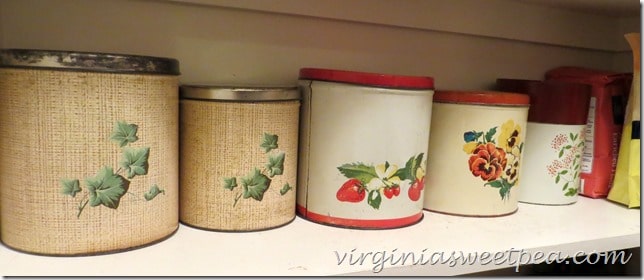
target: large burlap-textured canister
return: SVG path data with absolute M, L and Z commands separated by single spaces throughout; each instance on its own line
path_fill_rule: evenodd
M 512 79 L 497 79 L 497 86 L 499 90 L 523 93 L 530 95 L 530 108 L 528 116 L 526 143 L 521 179 L 521 186 L 518 193 L 520 202 L 550 205 L 564 205 L 576 202 L 580 188 L 580 176 L 584 146 L 586 124 L 592 87 L 584 84 L 556 81 L 543 81 Z
M 1 240 L 9 247 L 30 253 L 52 255 L 82 255 L 124 250 L 159 241 L 171 235 L 178 227 L 178 61 L 169 58 L 75 52 L 9 49 L 0 51 L 0 120 L 0 192 Z
M 305 68 L 300 70 L 299 84 L 303 93 L 297 209 L 301 216 L 314 222 L 336 226 L 366 229 L 395 228 L 414 224 L 422 220 L 423 191 L 425 183 L 426 158 L 434 81 L 431 77 L 394 75 L 326 69 Z
M 239 87 L 217 86 L 186 86 L 181 87 L 181 114 L 180 214 L 180 220 L 185 224 L 204 229 L 224 231 L 248 231 L 268 229 L 287 224 L 295 218 L 295 195 L 297 180 L 298 137 L 300 94 L 295 87 Z
M 520 175 L 529 103 L 529 96 L 524 94 L 484 91 L 437 91 L 434 97 L 432 121 L 431 127 L 432 133 L 429 141 L 427 183 L 424 206 L 428 211 L 467 216 L 500 216 L 514 213 L 518 207 L 517 189 L 520 183 Z

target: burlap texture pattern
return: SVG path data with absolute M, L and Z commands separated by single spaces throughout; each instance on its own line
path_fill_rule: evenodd
M 129 249 L 164 239 L 178 229 L 178 80 L 176 76 L 103 73 L 4 68 L 0 70 L 0 154 L 0 237 L 5 244 L 20 251 L 50 255 L 75 255 L 94 254 Z M 147 175 L 134 176 L 115 210 L 102 205 L 91 207 L 88 203 L 79 215 L 79 207 L 89 196 L 85 178 L 94 178 L 101 169 L 107 166 L 117 172 L 123 151 L 119 144 L 109 139 L 117 121 L 138 125 L 138 141 L 130 143 L 128 147 L 149 147 Z M 73 197 L 61 192 L 61 179 L 79 179 L 82 190 Z M 155 184 L 165 192 L 148 201 L 142 196 Z M 120 175 L 127 178 L 121 170 Z
M 249 103 L 190 100 L 185 99 L 181 101 L 180 164 L 180 220 L 189 225 L 206 229 L 225 231 L 247 231 L 267 229 L 283 225 L 295 218 L 295 195 L 297 168 L 299 101 L 288 101 Z M 261 201 L 241 197 L 235 205 L 235 198 L 243 192 L 240 180 L 255 169 L 264 170 L 270 154 L 285 153 L 283 174 L 274 176 Z M 278 148 L 267 153 L 260 146 L 265 133 L 278 135 Z M 231 190 L 223 187 L 225 177 L 236 177 L 238 186 Z M 287 182 L 293 189 L 281 195 L 280 190 Z

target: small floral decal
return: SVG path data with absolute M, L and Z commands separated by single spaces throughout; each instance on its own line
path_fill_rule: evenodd
M 502 199 L 507 199 L 509 196 L 510 189 L 518 183 L 518 175 L 520 158 L 523 147 L 523 141 L 520 136 L 521 132 L 521 127 L 512 120 L 509 120 L 500 126 L 500 132 L 498 132 L 498 127 L 493 127 L 486 132 L 480 131 L 469 131 L 464 133 L 464 140 L 463 151 L 470 155 L 468 162 L 469 168 L 473 176 L 478 177 L 485 182 L 484 186 L 488 186 L 499 189 L 499 193 Z M 495 135 L 498 135 L 495 142 Z
M 578 189 L 569 185 L 575 182 L 578 180 L 580 174 L 581 152 L 583 149 L 584 142 L 581 138 L 579 133 L 577 134 L 570 133 L 569 135 L 559 134 L 551 141 L 551 148 L 558 153 L 558 159 L 553 160 L 553 162 L 546 167 L 550 176 L 555 178 L 555 184 L 563 184 L 562 189 L 565 196 L 573 196 L 578 193 Z
M 368 205 L 375 209 L 379 209 L 383 196 L 388 199 L 392 199 L 399 196 L 401 191 L 401 185 L 409 185 L 407 193 L 410 200 L 417 201 L 421 198 L 421 192 L 424 188 L 425 176 L 425 171 L 424 167 L 426 162 L 423 161 L 423 152 L 416 156 L 412 156 L 407 162 L 403 168 L 399 168 L 397 164 L 391 164 L 386 160 L 384 164 L 372 165 L 368 165 L 359 162 L 339 166 L 338 169 L 345 177 L 349 178 L 338 190 L 336 194 L 336 200 L 343 202 L 358 203 L 367 198 Z

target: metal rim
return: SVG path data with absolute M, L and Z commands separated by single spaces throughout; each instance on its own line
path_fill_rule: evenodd
M 129 55 L 109 53 L 78 52 L 74 51 L 45 50 L 30 49 L 2 49 L 0 52 L 0 67 L 61 70 L 118 73 L 145 74 L 180 75 L 178 60 L 170 58 L 135 55 Z
M 300 99 L 300 93 L 297 87 L 294 86 L 290 87 L 264 87 L 242 86 L 217 86 L 195 85 L 182 85 L 180 88 L 180 94 L 181 98 L 202 100 L 223 101 L 253 102 L 260 101 L 275 101 L 298 100 Z

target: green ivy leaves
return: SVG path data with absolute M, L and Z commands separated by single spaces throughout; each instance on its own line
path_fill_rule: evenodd
M 120 199 L 125 193 L 126 191 L 122 177 L 113 173 L 113 169 L 109 167 L 103 167 L 94 178 L 86 178 L 86 182 L 89 193 L 89 204 L 93 207 L 103 205 L 109 208 L 115 209 L 119 206 Z
M 146 201 L 149 201 L 156 197 L 157 195 L 161 194 L 165 194 L 165 190 L 159 189 L 159 187 L 155 184 L 150 188 L 148 192 L 144 193 L 144 197 Z
M 241 178 L 241 183 L 243 190 L 243 198 L 252 198 L 258 201 L 262 201 L 264 193 L 268 188 L 271 181 L 268 177 L 263 174 L 256 167 L 251 173 L 246 176 Z
M 117 143 L 122 150 L 122 157 L 119 163 L 119 168 L 116 172 L 110 167 L 106 166 L 99 170 L 95 176 L 86 178 L 85 183 L 87 187 L 87 191 L 83 197 L 79 201 L 77 218 L 79 217 L 83 210 L 88 204 L 92 207 L 103 205 L 108 208 L 117 209 L 123 196 L 127 193 L 130 182 L 136 175 L 146 175 L 148 171 L 148 160 L 150 147 L 125 147 L 138 140 L 137 134 L 138 126 L 124 121 L 117 121 L 108 139 Z M 73 197 L 82 190 L 78 179 L 61 179 L 60 183 L 62 187 L 61 194 Z M 146 201 L 150 201 L 160 194 L 165 194 L 165 191 L 161 189 L 155 184 L 146 192 L 142 194 Z M 119 174 L 121 171 L 125 171 L 127 179 Z
M 285 153 L 280 153 L 276 155 L 269 155 L 268 160 L 269 158 L 269 161 L 265 166 L 268 171 L 269 176 L 272 177 L 283 174 L 283 166 L 285 157 Z
M 119 145 L 119 147 L 123 147 L 130 143 L 132 143 L 138 140 L 138 138 L 136 135 L 138 128 L 138 126 L 121 121 L 118 121 L 115 125 L 112 133 L 110 136 L 110 140 L 117 142 Z
M 283 175 L 284 170 L 285 152 L 275 152 L 274 150 L 278 148 L 278 136 L 274 134 L 264 133 L 259 147 L 266 153 L 273 152 L 268 155 L 268 161 L 264 166 L 263 170 L 255 168 L 245 176 L 237 178 L 235 177 L 222 177 L 222 188 L 233 191 L 237 188 L 238 184 L 242 186 L 241 191 L 237 191 L 234 199 L 233 208 L 241 198 L 247 199 L 251 198 L 257 201 L 262 201 L 265 193 L 270 187 L 273 178 L 279 175 Z M 287 182 L 279 191 L 280 195 L 283 196 L 293 189 Z
M 80 188 L 80 184 L 78 179 L 62 179 L 60 180 L 62 187 L 62 192 L 64 195 L 68 195 L 72 197 L 75 197 L 76 193 L 80 192 L 82 189 Z
M 127 173 L 128 179 L 132 179 L 136 175 L 143 175 L 147 174 L 148 163 L 147 163 L 149 152 L 149 147 L 139 148 L 134 148 L 126 147 L 123 151 L 123 158 L 120 162 L 120 167 L 124 169 Z
M 274 149 L 278 148 L 277 140 L 278 142 L 278 136 L 272 134 L 264 133 L 263 140 L 260 146 L 266 154 L 267 153 Z

